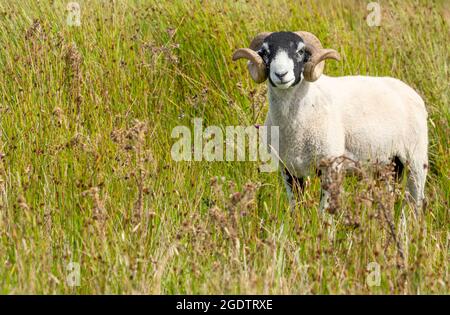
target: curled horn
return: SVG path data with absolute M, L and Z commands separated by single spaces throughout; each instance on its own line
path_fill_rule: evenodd
M 305 80 L 312 82 L 316 81 L 319 78 L 323 71 L 325 63 L 325 59 L 329 59 L 340 60 L 340 56 L 338 52 L 334 50 L 330 49 L 323 49 L 323 48 L 318 38 L 314 35 L 308 32 L 303 31 L 294 32 L 298 35 L 304 40 L 306 46 L 306 50 L 311 54 L 309 61 L 305 65 L 304 72 L 303 72 Z
M 242 48 L 238 49 L 233 53 L 232 60 L 235 61 L 242 58 L 248 59 L 248 69 L 252 78 L 256 83 L 260 83 L 264 82 L 267 78 L 267 72 L 266 65 L 261 57 L 257 52 L 260 48 L 265 38 L 271 34 L 270 32 L 259 33 L 251 42 L 249 48 Z

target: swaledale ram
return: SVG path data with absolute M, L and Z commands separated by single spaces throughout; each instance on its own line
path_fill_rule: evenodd
M 409 169 L 407 181 L 408 197 L 413 202 L 416 212 L 420 209 L 424 200 L 424 188 L 426 179 L 428 159 L 427 113 L 423 99 L 410 87 L 398 79 L 387 77 L 355 76 L 333 77 L 322 75 L 325 59 L 340 60 L 340 55 L 335 50 L 323 48 L 318 38 L 309 32 L 300 31 L 296 32 L 266 32 L 258 34 L 251 42 L 249 48 L 240 48 L 233 53 L 233 60 L 248 59 L 248 70 L 255 83 L 263 83 L 268 77 L 268 87 L 269 109 L 265 126 L 279 126 L 279 149 L 277 153 L 283 164 L 282 171 L 291 205 L 293 200 L 293 183 L 297 181 L 302 192 L 305 177 L 315 168 L 321 176 L 322 192 L 320 206 L 320 210 L 330 210 L 330 170 L 341 171 L 345 168 L 338 158 L 362 162 L 375 161 L 382 163 L 390 163 L 393 159 L 401 169 L 406 165 Z M 323 159 L 334 161 L 324 166 Z

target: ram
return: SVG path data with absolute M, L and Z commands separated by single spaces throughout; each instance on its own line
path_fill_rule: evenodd
M 253 80 L 258 83 L 268 80 L 268 90 L 269 108 L 265 125 L 279 127 L 279 157 L 285 166 L 282 170 L 291 204 L 293 200 L 293 183 L 295 178 L 303 190 L 304 179 L 314 167 L 321 175 L 322 192 L 320 206 L 321 211 L 330 208 L 330 170 L 342 171 L 342 164 L 337 159 L 342 157 L 361 162 L 374 161 L 385 163 L 395 160 L 400 169 L 407 164 L 409 168 L 407 181 L 408 197 L 414 203 L 416 213 L 423 203 L 428 161 L 427 113 L 424 102 L 416 92 L 402 81 L 389 77 L 353 76 L 333 77 L 322 75 L 325 59 L 339 60 L 340 56 L 335 50 L 323 48 L 317 37 L 307 31 L 289 32 L 260 33 L 252 41 L 249 48 L 240 48 L 233 53 L 233 61 L 242 58 L 248 59 L 248 69 Z M 325 159 L 333 162 L 328 164 L 319 163 Z

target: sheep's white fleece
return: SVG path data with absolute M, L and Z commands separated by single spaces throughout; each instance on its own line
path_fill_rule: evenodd
M 334 77 L 323 75 L 316 81 L 311 83 L 304 80 L 298 85 L 286 90 L 276 89 L 269 84 L 269 110 L 265 125 L 270 126 L 279 126 L 279 156 L 290 172 L 297 177 L 307 176 L 311 169 L 312 164 L 323 158 L 330 158 L 345 155 L 358 161 L 375 160 L 386 162 L 396 156 L 404 163 L 408 163 L 411 171 L 408 186 L 414 199 L 419 202 L 423 199 L 425 178 L 426 177 L 428 136 L 427 131 L 427 114 L 423 100 L 413 89 L 401 81 L 390 77 L 351 76 Z

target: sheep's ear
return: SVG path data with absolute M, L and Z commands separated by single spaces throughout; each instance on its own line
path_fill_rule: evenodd
M 305 63 L 309 61 L 310 61 L 311 57 L 311 53 L 307 50 L 306 50 L 304 55 L 304 59 L 303 62 L 305 62 Z

